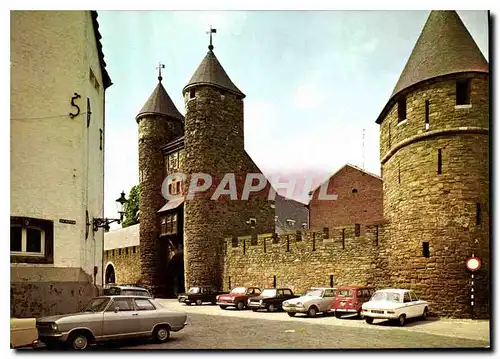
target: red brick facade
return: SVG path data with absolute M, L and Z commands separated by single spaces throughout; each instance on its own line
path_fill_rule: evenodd
M 353 224 L 353 223 L 360 224 L 360 228 L 361 236 L 365 231 L 365 225 L 383 221 L 383 183 L 380 177 L 371 174 L 351 165 L 346 165 L 329 178 L 327 195 L 338 194 L 337 200 L 322 200 L 317 198 L 321 191 L 321 186 L 315 189 L 313 193 L 309 204 L 310 228 L 318 230 L 328 227 L 330 228 Z

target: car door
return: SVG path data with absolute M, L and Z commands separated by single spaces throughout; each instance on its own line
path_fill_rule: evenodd
M 325 312 L 329 311 L 332 308 L 333 302 L 335 298 L 335 294 L 333 289 L 325 289 L 323 295 L 323 297 L 321 301 L 321 306 L 320 311 Z
M 415 316 L 415 308 L 414 303 L 413 303 L 409 294 L 409 292 L 404 292 L 403 297 L 403 302 L 404 314 L 405 314 L 407 318 L 411 318 Z
M 418 316 L 422 315 L 424 310 L 425 304 L 421 301 L 420 301 L 416 295 L 412 290 L 411 292 L 409 292 L 412 302 L 414 310 L 413 316 Z
M 159 320 L 157 310 L 153 304 L 151 303 L 149 299 L 145 298 L 134 298 L 133 301 L 138 314 L 137 316 L 139 323 L 139 331 L 142 333 L 151 333 L 154 326 Z
M 103 337 L 112 338 L 120 338 L 129 336 L 140 331 L 140 325 L 138 319 L 138 313 L 135 308 L 131 298 L 113 298 L 107 310 L 103 314 Z M 116 307 L 117 311 L 114 311 Z

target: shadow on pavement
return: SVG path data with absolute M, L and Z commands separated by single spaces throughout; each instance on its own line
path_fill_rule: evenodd
M 429 317 L 425 319 L 417 318 L 413 318 L 407 319 L 407 320 L 404 326 L 407 327 L 423 326 L 440 321 L 440 318 L 438 318 L 434 317 L 430 318 Z M 374 321 L 372 325 L 377 326 L 396 327 L 400 326 L 397 323 L 389 320 L 385 320 L 379 319 L 378 321 Z

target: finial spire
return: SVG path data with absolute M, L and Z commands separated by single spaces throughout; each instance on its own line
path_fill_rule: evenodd
M 206 33 L 210 35 L 210 43 L 208 47 L 209 50 L 212 51 L 214 47 L 212 44 L 212 33 L 216 33 L 218 31 L 210 25 L 210 30 L 206 32 Z
M 160 61 L 159 63 L 159 65 L 160 66 L 156 67 L 159 71 L 158 80 L 161 82 L 163 78 L 162 79 L 161 73 L 161 69 L 166 67 L 165 66 L 163 63 L 162 65 Z

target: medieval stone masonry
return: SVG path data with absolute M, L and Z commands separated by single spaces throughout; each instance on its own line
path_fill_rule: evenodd
M 391 96 L 376 120 L 380 127 L 381 177 L 347 164 L 328 180 L 328 194 L 332 189 L 339 195 L 338 201 L 320 202 L 314 190 L 310 204 L 310 229 L 275 228 L 276 202 L 267 200 L 270 184 L 246 201 L 240 201 L 245 175 L 261 171 L 244 150 L 243 104 L 245 96 L 233 83 L 215 56 L 212 45 L 183 91 L 186 109 L 185 119 L 178 111 L 160 82 L 137 118 L 139 125 L 140 229 L 140 250 L 133 254 L 106 251 L 106 259 L 118 267 L 129 266 L 129 271 L 117 270 L 119 282 L 135 280 L 148 286 L 156 296 L 173 295 L 191 285 L 213 285 L 224 290 L 243 285 L 264 287 L 285 286 L 299 293 L 313 286 L 368 285 L 378 288 L 396 287 L 414 289 L 419 296 L 430 302 L 433 314 L 456 317 L 489 317 L 489 66 L 455 11 L 432 11 Z M 198 193 L 191 199 L 184 198 L 191 178 L 196 172 L 212 175 L 212 182 L 207 191 Z M 239 198 L 224 195 L 215 201 L 210 198 L 227 173 L 234 173 Z M 168 189 L 178 194 L 179 198 L 166 200 L 161 193 L 164 178 L 176 172 L 184 172 L 188 178 L 169 178 Z M 482 260 L 481 268 L 472 275 L 465 267 L 465 260 L 473 255 Z M 476 290 L 471 298 L 472 281 Z
M 257 246 L 249 245 L 248 238 L 227 238 L 224 286 L 252 285 L 271 286 L 276 282 L 278 286 L 289 286 L 298 292 L 315 285 L 371 285 L 377 288 L 389 287 L 412 288 L 423 298 L 431 302 L 431 309 L 435 314 L 457 317 L 471 317 L 473 308 L 475 317 L 489 317 L 489 269 L 489 113 L 488 65 L 455 11 L 432 11 L 430 16 L 388 103 L 377 120 L 380 125 L 380 145 L 383 185 L 383 214 L 386 222 L 369 228 L 368 233 L 357 238 L 349 224 L 339 229 L 326 228 L 323 241 L 319 232 L 289 234 L 273 239 L 269 234 L 260 236 Z M 481 258 L 482 267 L 472 275 L 465 267 L 465 260 L 472 255 Z M 472 282 L 476 290 L 472 292 Z

